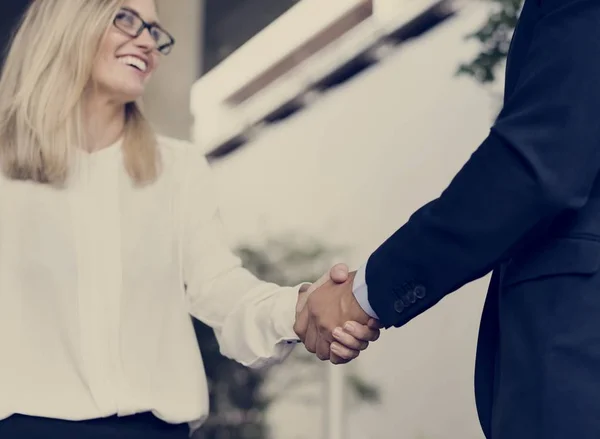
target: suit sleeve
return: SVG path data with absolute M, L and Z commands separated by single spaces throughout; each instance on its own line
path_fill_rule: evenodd
M 370 303 L 385 327 L 402 326 L 465 284 L 485 275 L 512 252 L 525 236 L 540 223 L 551 219 L 566 210 L 578 209 L 586 203 L 600 168 L 600 4 L 597 0 L 545 0 L 529 49 L 525 64 L 521 69 L 515 89 L 510 95 L 488 136 L 440 196 L 414 213 L 407 222 L 375 251 L 368 260 L 366 274 Z

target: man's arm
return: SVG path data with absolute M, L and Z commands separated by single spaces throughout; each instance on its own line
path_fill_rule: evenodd
M 525 64 L 520 70 L 517 83 L 489 135 L 439 198 L 427 204 L 412 215 L 408 222 L 379 247 L 370 257 L 366 266 L 366 287 L 353 289 L 354 272 L 347 283 L 335 285 L 329 283 L 312 294 L 295 329 L 300 338 L 323 357 L 330 355 L 329 346 L 336 338 L 333 331 L 349 320 L 365 322 L 369 317 L 357 300 L 368 291 L 367 300 L 383 327 L 402 326 L 465 284 L 483 276 L 511 253 L 535 227 L 556 217 L 559 213 L 585 205 L 600 169 L 600 120 L 598 106 L 600 99 L 600 4 L 597 0 L 543 0 L 540 12 L 544 15 L 536 25 Z
M 537 225 L 568 209 L 576 209 L 585 204 L 600 168 L 600 122 L 598 107 L 600 99 L 600 4 L 597 0 L 545 0 L 543 17 L 539 22 L 531 43 L 526 63 L 521 70 L 518 82 L 486 139 L 439 198 L 414 213 L 410 220 L 372 254 L 366 266 L 366 283 L 368 287 L 368 301 L 385 327 L 403 325 L 463 285 L 484 275 L 510 254 L 512 249 Z

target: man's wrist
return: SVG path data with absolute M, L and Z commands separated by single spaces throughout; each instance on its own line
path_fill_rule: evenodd
M 356 272 L 351 272 L 348 279 L 347 283 L 347 288 L 341 299 L 341 307 L 344 315 L 349 316 L 349 320 L 355 321 L 361 324 L 365 324 L 369 321 L 370 317 L 362 308 L 356 299 L 352 291 L 352 287 L 356 276 Z
M 376 313 L 371 306 L 368 297 L 368 287 L 366 283 L 366 268 L 367 264 L 363 264 L 356 272 L 355 276 L 353 281 L 352 290 L 354 297 L 364 312 L 374 319 L 379 319 Z

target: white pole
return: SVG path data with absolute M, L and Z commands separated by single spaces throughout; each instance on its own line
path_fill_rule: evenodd
M 323 421 L 323 439 L 345 439 L 344 432 L 345 421 L 344 400 L 345 376 L 345 367 L 328 363 L 326 367 L 327 371 L 326 399 L 326 404 Z

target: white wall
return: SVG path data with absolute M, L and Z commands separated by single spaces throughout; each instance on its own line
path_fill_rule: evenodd
M 155 73 L 144 97 L 144 108 L 149 118 L 159 132 L 166 135 L 183 139 L 190 139 L 193 122 L 189 109 L 190 101 L 190 89 L 199 76 L 202 50 L 202 34 L 201 30 L 203 6 L 203 0 L 156 0 L 161 22 L 176 39 L 176 44 L 171 54 L 163 58 L 161 66 Z
M 224 221 L 234 240 L 256 239 L 280 231 L 301 231 L 314 234 L 329 242 L 349 245 L 352 251 L 345 258 L 353 267 L 362 262 L 378 244 L 404 223 L 413 211 L 440 193 L 486 135 L 499 102 L 469 78 L 455 78 L 454 73 L 460 61 L 469 59 L 475 48 L 465 43 L 464 36 L 482 22 L 485 9 L 472 8 L 460 18 L 393 55 L 381 65 L 319 100 L 310 109 L 279 125 L 269 128 L 254 142 L 213 167 L 219 187 Z M 349 418 L 348 438 L 473 439 L 482 437 L 476 418 L 473 394 L 473 368 L 478 322 L 487 282 L 481 279 L 450 296 L 433 309 L 402 328 L 387 331 L 356 363 L 362 375 L 375 381 L 383 392 L 383 403 L 379 406 L 363 409 Z M 306 411 L 294 412 L 298 407 L 282 404 L 273 413 L 277 439 L 315 438 L 319 425 L 302 418 Z

